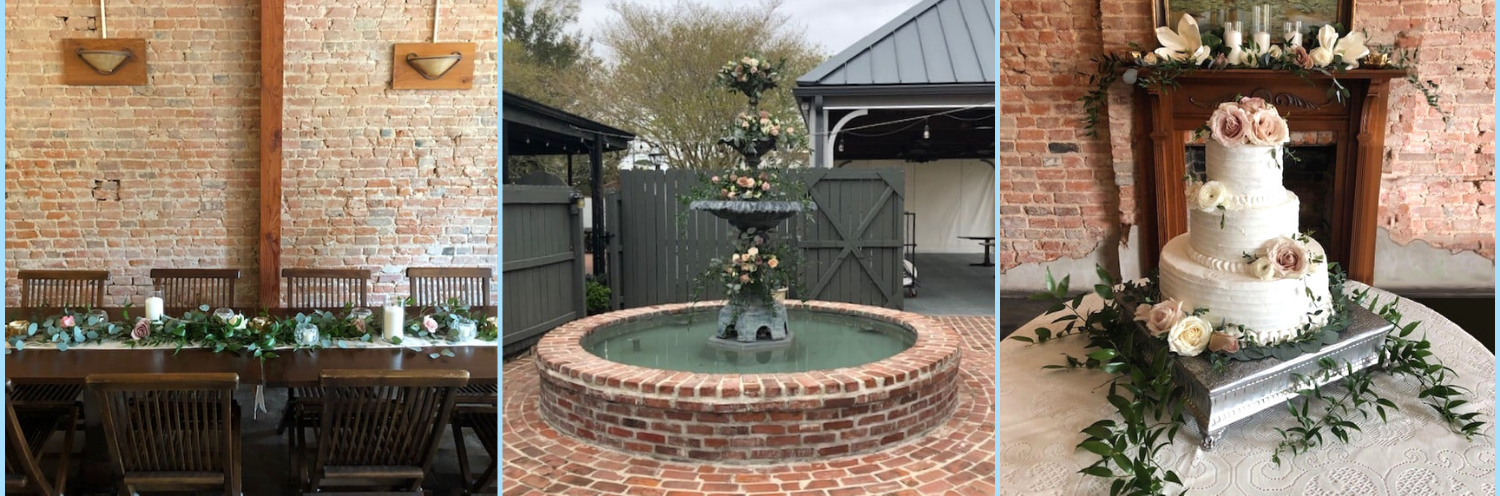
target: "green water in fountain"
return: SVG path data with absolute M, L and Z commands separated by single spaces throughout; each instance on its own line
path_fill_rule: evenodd
M 716 332 L 717 308 L 711 310 L 658 317 L 614 325 L 594 331 L 582 344 L 592 354 L 614 362 L 651 368 L 699 373 L 749 374 L 802 372 L 857 366 L 889 358 L 911 347 L 915 340 L 915 334 L 898 325 L 856 316 L 804 310 L 788 310 L 788 320 L 793 338 L 790 346 L 758 351 L 732 351 L 714 346 L 709 342 Z

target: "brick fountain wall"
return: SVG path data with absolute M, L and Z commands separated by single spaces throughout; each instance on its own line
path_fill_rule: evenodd
M 1109 126 L 1097 138 L 1084 135 L 1082 96 L 1091 87 L 1085 74 L 1094 72 L 1092 57 L 1128 49 L 1129 43 L 1156 47 L 1149 0 L 1013 0 L 1001 4 L 1001 128 L 1000 269 L 1009 275 L 1002 289 L 1033 289 L 1041 285 L 1041 267 L 1075 275 L 1075 287 L 1090 280 L 1096 261 L 1130 274 L 1136 256 L 1132 228 L 1151 207 L 1134 205 L 1135 151 L 1130 148 L 1132 98 L 1123 83 L 1115 87 L 1105 116 Z M 1424 101 L 1421 92 L 1403 81 L 1393 84 L 1378 225 L 1387 239 L 1378 240 L 1377 284 L 1394 277 L 1395 261 L 1424 243 L 1436 254 L 1438 263 L 1472 264 L 1488 275 L 1494 263 L 1493 45 L 1463 42 L 1467 39 L 1493 39 L 1494 0 L 1422 1 L 1378 0 L 1358 3 L 1355 29 L 1367 30 L 1372 43 L 1421 48 L 1418 73 L 1438 83 L 1443 106 L 1454 116 L 1449 126 Z M 1443 284 L 1443 280 L 1409 280 L 1408 284 Z M 1450 253 L 1463 255 L 1456 259 L 1441 258 Z M 1493 280 L 1468 282 L 1493 286 Z

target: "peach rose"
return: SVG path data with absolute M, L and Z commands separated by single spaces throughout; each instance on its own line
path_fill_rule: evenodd
M 1208 348 L 1211 351 L 1217 352 L 1234 353 L 1240 351 L 1241 347 L 1238 337 L 1221 332 L 1214 332 L 1209 339 Z
M 1274 108 L 1269 107 L 1254 113 L 1252 131 L 1248 137 L 1250 142 L 1258 145 L 1269 146 L 1279 145 L 1289 141 L 1289 132 L 1287 124 Z
M 743 188 L 752 188 L 755 184 L 755 179 L 748 177 L 742 177 L 735 181 L 737 185 Z

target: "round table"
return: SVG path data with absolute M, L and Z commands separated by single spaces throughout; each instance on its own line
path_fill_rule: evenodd
M 1362 431 L 1351 433 L 1348 445 L 1327 434 L 1328 443 L 1293 457 L 1285 454 L 1279 467 L 1269 457 L 1281 438 L 1275 429 L 1296 425 L 1285 407 L 1274 407 L 1231 426 L 1212 452 L 1199 449 L 1199 435 L 1193 422 L 1187 421 L 1173 444 L 1157 456 L 1160 466 L 1177 472 L 1191 494 L 1305 494 L 1402 495 L 1495 494 L 1495 356 L 1455 324 L 1430 309 L 1403 298 L 1397 306 L 1406 322 L 1420 321 L 1435 355 L 1458 374 L 1453 384 L 1470 390 L 1464 411 L 1477 408 L 1488 425 L 1471 442 L 1450 430 L 1432 409 L 1416 398 L 1417 380 L 1380 373 L 1374 379 L 1375 391 L 1399 405 L 1400 412 L 1388 412 L 1388 424 L 1376 417 L 1360 423 Z M 1094 370 L 1041 369 L 1043 365 L 1064 363 L 1061 354 L 1083 356 L 1087 338 L 1073 335 L 1038 345 L 1007 339 L 998 345 L 999 483 L 1001 494 L 1108 494 L 1110 481 L 1077 472 L 1098 460 L 1097 455 L 1075 447 L 1086 436 L 1079 431 L 1102 418 L 1120 419 L 1115 408 L 1105 400 L 1109 374 Z M 1042 315 L 1017 330 L 1017 335 L 1032 336 L 1039 326 L 1059 331 L 1063 324 L 1049 324 L 1057 315 Z M 1395 296 L 1375 288 L 1369 294 L 1384 304 Z M 1103 302 L 1091 294 L 1082 305 L 1092 310 Z M 1346 289 L 1352 292 L 1368 287 L 1350 280 Z M 1169 484 L 1168 491 L 1174 495 L 1184 488 Z

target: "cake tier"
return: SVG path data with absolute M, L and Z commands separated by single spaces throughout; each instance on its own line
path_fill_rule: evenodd
M 1298 232 L 1299 222 L 1299 200 L 1296 195 L 1283 189 L 1279 201 L 1270 204 L 1251 206 L 1230 205 L 1223 211 L 1217 210 L 1205 211 L 1194 208 L 1189 211 L 1189 230 L 1192 248 L 1203 255 L 1227 261 L 1243 261 L 1243 254 L 1257 255 L 1267 242 L 1278 237 L 1290 236 Z
M 1283 170 L 1281 166 L 1281 146 L 1255 146 L 1245 145 L 1227 148 L 1212 139 L 1206 145 L 1205 161 L 1207 180 L 1222 182 L 1232 194 L 1249 198 L 1252 202 L 1259 197 L 1275 197 L 1286 191 L 1283 185 Z
M 1331 307 L 1326 263 L 1315 263 L 1308 275 L 1301 279 L 1284 279 L 1262 280 L 1251 275 L 1248 264 L 1222 260 L 1206 265 L 1199 260 L 1206 260 L 1201 254 L 1195 254 L 1189 240 L 1192 234 L 1185 234 L 1170 240 L 1161 254 L 1159 283 L 1163 297 L 1185 302 L 1185 308 L 1204 308 L 1209 311 L 1205 318 L 1217 329 L 1227 323 L 1242 325 L 1255 343 L 1272 344 L 1296 337 L 1309 322 L 1319 325 L 1326 323 Z M 1313 241 L 1308 248 L 1314 255 L 1321 256 L 1324 250 Z M 1315 310 L 1324 310 L 1314 317 Z

